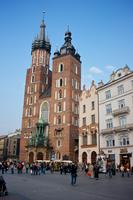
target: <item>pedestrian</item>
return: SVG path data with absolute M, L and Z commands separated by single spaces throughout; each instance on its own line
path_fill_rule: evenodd
M 1 166 L 2 172 L 2 174 L 4 174 L 5 168 L 3 162 L 2 164 L 2 168 Z
M 60 168 L 60 173 L 62 176 L 63 172 L 63 165 L 61 163 Z
M 94 176 L 97 181 L 99 178 L 99 166 L 100 165 L 96 164 L 94 166 Z
M 14 174 L 14 163 L 11 162 L 10 165 L 11 170 L 11 174 Z
M 30 173 L 32 176 L 33 172 L 33 163 L 31 163 L 30 166 Z
M 50 164 L 50 171 L 52 175 L 54 172 L 54 163 L 52 161 Z
M 87 174 L 89 169 L 88 168 L 88 164 L 86 164 L 85 167 L 85 172 L 87 176 Z
M 90 178 L 93 178 L 94 176 L 94 172 L 93 174 L 94 168 L 92 164 L 90 164 L 89 167 L 89 172 L 88 172 L 90 176 Z
M 77 176 L 77 166 L 74 164 L 73 163 L 70 170 L 71 176 L 71 185 L 75 185 L 76 184 Z
M 28 174 L 29 168 L 29 163 L 26 163 L 25 167 L 26 169 L 26 174 Z
M 2 162 L 0 162 L 0 173 L 2 169 Z
M 109 178 L 112 178 L 112 163 L 110 161 L 107 166 L 107 170 L 109 174 Z
M 127 172 L 127 177 L 130 177 L 130 170 L 127 166 L 127 170 L 126 168 Z
M 124 166 L 122 164 L 120 168 L 121 176 L 122 177 L 124 177 Z
M 133 175 L 133 165 L 131 168 L 131 175 Z

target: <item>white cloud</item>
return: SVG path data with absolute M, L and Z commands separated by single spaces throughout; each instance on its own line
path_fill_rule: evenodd
M 113 71 L 114 69 L 115 71 L 115 67 L 112 65 L 109 65 L 105 66 L 105 69 Z
M 93 66 L 91 68 L 90 66 L 89 73 L 94 74 L 102 74 L 104 72 L 102 70 L 97 67 Z

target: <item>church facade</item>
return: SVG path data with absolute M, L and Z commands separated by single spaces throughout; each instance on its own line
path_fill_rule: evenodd
M 81 66 L 80 55 L 76 51 L 71 41 L 72 40 L 71 33 L 68 29 L 65 34 L 64 43 L 59 50 L 54 53 L 52 67 L 52 72 L 50 69 L 50 63 L 51 45 L 48 39 L 45 34 L 45 24 L 43 19 L 40 28 L 40 33 L 38 37 L 33 41 L 31 54 L 32 56 L 32 62 L 31 67 L 27 70 L 25 87 L 24 100 L 22 122 L 21 138 L 20 147 L 20 160 L 25 161 L 32 162 L 38 160 L 52 159 L 65 160 L 69 160 L 78 161 L 78 138 L 79 134 L 78 125 L 79 115 L 78 111 L 79 103 L 79 97 L 81 90 Z

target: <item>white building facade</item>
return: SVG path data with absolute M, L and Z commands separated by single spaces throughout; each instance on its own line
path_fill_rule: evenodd
M 96 84 L 95 86 L 94 80 L 89 90 L 86 90 L 85 87 L 84 87 L 79 99 L 79 162 L 82 163 L 88 163 L 95 164 L 96 160 L 96 157 L 98 153 L 98 97 L 96 89 Z
M 131 166 L 133 166 L 133 71 L 130 71 L 129 67 L 125 66 L 124 68 L 119 69 L 111 74 L 110 81 L 104 85 L 101 81 L 97 90 L 98 91 L 99 107 L 99 120 L 100 142 L 100 148 L 101 152 L 105 154 L 109 159 L 115 161 L 115 164 L 122 164 L 126 165 L 127 163 Z

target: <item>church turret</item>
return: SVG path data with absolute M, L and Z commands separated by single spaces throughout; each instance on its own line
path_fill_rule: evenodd
M 69 28 L 65 33 L 65 37 L 64 38 L 65 42 L 64 43 L 60 49 L 60 52 L 57 52 L 57 50 L 54 54 L 54 57 L 62 56 L 63 55 L 70 54 L 75 57 L 79 62 L 80 60 L 80 56 L 76 51 L 74 47 L 74 45 L 73 47 L 71 40 L 72 42 L 72 36 L 71 38 L 72 34 L 69 30 Z
M 37 36 L 33 42 L 32 45 L 32 52 L 38 49 L 44 49 L 50 53 L 51 49 L 51 45 L 49 41 L 46 39 L 45 32 L 45 26 L 46 28 L 44 21 L 44 19 L 43 19 L 41 24 L 40 27 L 40 33 L 39 37 Z

